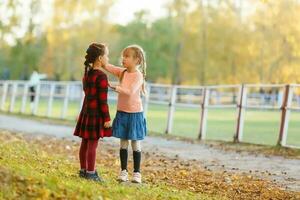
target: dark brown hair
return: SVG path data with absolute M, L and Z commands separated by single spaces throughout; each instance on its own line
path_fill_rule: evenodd
M 86 51 L 86 54 L 85 59 L 86 59 L 84 63 L 85 67 L 85 75 L 87 75 L 87 74 L 92 67 L 90 64 L 93 64 L 99 56 L 103 56 L 105 54 L 105 50 L 107 46 L 105 44 L 99 43 L 91 43 Z

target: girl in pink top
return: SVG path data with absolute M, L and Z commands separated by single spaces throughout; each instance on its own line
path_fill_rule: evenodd
M 141 156 L 141 146 L 140 141 L 143 140 L 147 133 L 146 121 L 144 116 L 141 95 L 146 93 L 145 88 L 146 64 L 145 54 L 142 48 L 137 45 L 131 45 L 122 50 L 122 63 L 123 67 L 117 67 L 109 64 L 104 67 L 106 70 L 116 76 L 119 80 L 119 84 L 114 86 L 110 85 L 111 88 L 118 93 L 117 113 L 113 123 L 113 136 L 119 138 L 120 138 L 120 152 L 121 172 L 118 180 L 123 182 L 128 181 L 128 173 L 127 169 L 128 151 L 129 140 L 131 140 L 131 144 L 133 152 L 134 169 L 132 182 L 141 183 L 141 174 L 140 170 Z

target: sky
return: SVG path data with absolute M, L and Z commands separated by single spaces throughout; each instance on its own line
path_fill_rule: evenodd
M 108 19 L 113 22 L 124 25 L 130 21 L 134 18 L 134 13 L 140 10 L 145 9 L 149 10 L 150 12 L 150 17 L 153 21 L 154 20 L 166 14 L 164 7 L 170 0 L 121 0 L 117 0 L 110 12 Z
M 112 21 L 112 22 L 124 25 L 133 19 L 134 15 L 134 13 L 140 10 L 145 9 L 149 10 L 150 14 L 149 18 L 153 21 L 160 17 L 164 16 L 167 14 L 165 9 L 164 8 L 165 5 L 174 0 L 116 0 L 116 1 L 113 7 L 110 12 L 110 14 L 108 20 Z M 239 6 L 241 5 L 243 9 L 244 14 L 246 14 L 252 11 L 251 5 L 250 5 L 248 0 L 235 0 L 236 5 Z M 203 0 L 204 5 L 205 4 L 210 1 L 210 4 L 214 4 L 214 3 L 218 4 L 219 0 Z

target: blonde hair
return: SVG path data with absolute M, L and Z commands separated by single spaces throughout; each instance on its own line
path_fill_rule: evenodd
M 147 93 L 146 88 L 146 70 L 147 66 L 146 61 L 146 56 L 144 51 L 141 46 L 134 44 L 135 45 L 130 45 L 123 49 L 121 53 L 123 55 L 126 51 L 131 50 L 134 52 L 134 57 L 138 58 L 138 63 L 140 66 L 140 70 L 143 76 L 142 93 L 144 95 L 148 94 Z

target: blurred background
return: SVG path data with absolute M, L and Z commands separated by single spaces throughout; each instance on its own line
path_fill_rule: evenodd
M 0 79 L 28 80 L 33 70 L 46 74 L 49 80 L 80 80 L 83 73 L 83 63 L 86 49 L 89 43 L 95 41 L 108 43 L 111 52 L 110 59 L 113 64 L 119 64 L 120 51 L 127 45 L 134 43 L 141 45 L 147 53 L 148 65 L 147 82 L 196 85 L 255 83 L 294 83 L 300 81 L 300 0 L 294 0 L 160 0 L 145 1 L 131 0 L 42 0 L 1 0 L 0 7 Z
M 291 145 L 300 147 L 300 34 L 300 0 L 143 0 L 25 0 L 0 0 L 0 111 L 52 118 L 66 119 L 74 122 L 81 108 L 83 98 L 81 80 L 84 70 L 84 58 L 86 49 L 91 42 L 104 42 L 109 46 L 111 63 L 118 65 L 121 50 L 129 44 L 139 44 L 145 49 L 147 56 L 147 77 L 149 97 L 143 99 L 149 130 L 160 134 L 165 133 L 184 137 L 231 141 L 238 136 L 239 140 L 250 143 Z M 109 105 L 113 116 L 116 110 L 116 94 L 109 90 Z M 32 80 L 39 79 L 37 73 L 47 78 L 33 86 Z

